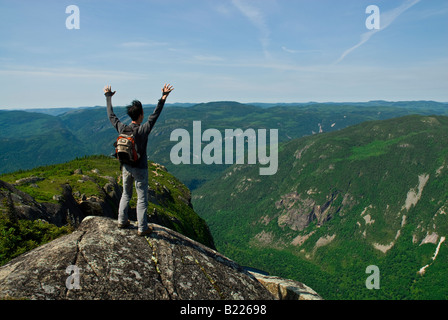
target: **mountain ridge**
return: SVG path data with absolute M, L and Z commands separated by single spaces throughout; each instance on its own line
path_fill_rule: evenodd
M 298 280 L 306 278 L 308 283 L 326 298 L 401 298 L 436 297 L 445 299 L 448 294 L 440 283 L 447 252 L 446 244 L 441 245 L 440 254 L 431 266 L 438 273 L 417 277 L 418 269 L 430 262 L 439 239 L 447 235 L 446 207 L 448 203 L 447 185 L 447 152 L 443 143 L 448 135 L 448 118 L 443 116 L 408 116 L 386 120 L 366 122 L 337 131 L 293 140 L 280 146 L 278 174 L 270 177 L 262 177 L 250 166 L 233 166 L 217 179 L 196 190 L 193 200 L 194 206 L 210 227 L 218 249 L 242 264 L 249 260 L 254 262 L 254 267 Z M 363 283 L 366 278 L 365 272 L 367 265 L 378 265 L 388 281 L 382 279 L 385 289 L 368 291 Z M 326 281 L 336 289 L 326 293 Z M 431 282 L 435 289 L 431 292 L 423 290 Z M 431 236 L 438 240 L 431 243 L 425 242 Z M 405 275 L 401 281 L 396 278 L 400 273 Z M 345 288 L 347 296 L 342 293 Z
M 279 129 L 279 142 L 285 142 L 296 138 L 321 132 L 335 131 L 368 120 L 378 120 L 412 114 L 448 114 L 447 104 L 432 102 L 378 102 L 373 105 L 366 103 L 327 103 L 288 105 L 277 105 L 267 108 L 235 102 L 223 101 L 198 104 L 188 107 L 167 107 L 161 115 L 149 139 L 148 148 L 148 155 L 152 161 L 164 164 L 169 170 L 192 190 L 221 173 L 227 166 L 216 166 L 199 165 L 195 166 L 173 165 L 170 161 L 170 151 L 176 142 L 170 142 L 170 135 L 173 130 L 180 128 L 186 129 L 191 135 L 193 121 L 201 121 L 203 129 L 213 128 L 222 131 L 226 129 L 248 128 L 259 129 Z M 34 126 L 32 121 L 26 128 L 20 125 L 21 117 L 9 111 L 0 111 L 0 123 L 7 124 L 9 129 L 0 132 L 0 173 L 29 169 L 37 166 L 64 162 L 86 155 L 100 154 L 109 155 L 113 153 L 112 143 L 116 138 L 116 133 L 107 118 L 105 107 L 93 107 L 74 110 L 57 116 L 54 120 L 62 123 L 64 131 L 53 132 L 50 127 L 40 131 L 40 125 Z M 114 110 L 119 118 L 126 123 L 130 122 L 124 107 L 116 106 Z M 32 138 L 19 138 L 22 131 L 31 131 L 35 127 Z M 152 114 L 153 107 L 144 105 L 145 115 Z M 35 113 L 29 113 L 28 118 L 37 119 L 42 115 Z M 54 146 L 50 148 L 39 148 L 42 143 Z M 66 137 L 61 133 L 66 132 Z

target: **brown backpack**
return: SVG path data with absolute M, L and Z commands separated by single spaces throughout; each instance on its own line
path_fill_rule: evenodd
M 135 141 L 135 137 L 133 134 L 129 135 L 123 133 L 119 135 L 115 144 L 116 157 L 120 162 L 122 164 L 127 164 L 132 166 L 136 165 L 140 157 L 139 152 L 138 154 Z

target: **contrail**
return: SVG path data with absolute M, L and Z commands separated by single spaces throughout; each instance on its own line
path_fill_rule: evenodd
M 365 33 L 361 34 L 361 39 L 359 43 L 345 51 L 341 56 L 335 63 L 336 64 L 340 63 L 347 55 L 365 43 L 376 33 L 385 29 L 392 24 L 394 20 L 407 10 L 422 0 L 407 0 L 400 6 L 387 12 L 381 14 L 381 29 L 374 29 Z
M 269 53 L 267 49 L 270 41 L 269 37 L 270 33 L 269 29 L 265 21 L 264 15 L 261 11 L 245 2 L 240 0 L 232 0 L 233 5 L 257 28 L 261 34 L 260 39 L 264 54 L 268 57 Z

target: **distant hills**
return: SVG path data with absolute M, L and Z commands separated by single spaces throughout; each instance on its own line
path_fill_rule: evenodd
M 232 166 L 219 177 L 206 183 L 195 191 L 193 201 L 194 208 L 207 222 L 212 232 L 218 250 L 240 263 L 245 264 L 300 281 L 304 279 L 326 299 L 448 299 L 448 293 L 448 245 L 443 241 L 448 235 L 448 150 L 446 146 L 448 139 L 448 116 L 418 116 L 414 115 L 379 121 L 369 121 L 337 131 L 292 140 L 280 146 L 278 173 L 272 176 L 260 176 L 257 169 L 249 165 Z M 367 290 L 365 283 L 368 276 L 366 268 L 371 265 L 379 267 L 380 289 Z M 425 265 L 424 273 L 420 272 Z
M 194 104 L 184 104 L 180 107 L 175 105 L 167 106 L 161 115 L 150 137 L 148 147 L 148 157 L 152 160 L 163 164 L 192 190 L 217 176 L 229 166 L 222 165 L 172 165 L 169 156 L 171 149 L 176 143 L 170 141 L 170 134 L 174 129 L 183 128 L 191 132 L 193 121 L 201 121 L 203 130 L 215 128 L 221 131 L 228 129 L 278 129 L 280 142 L 318 133 L 334 131 L 369 120 L 380 120 L 412 114 L 433 115 L 448 115 L 448 104 L 429 101 L 396 102 L 376 101 L 361 103 L 315 103 L 285 104 L 261 104 L 251 105 L 228 101 Z M 107 119 L 105 107 L 68 109 L 61 114 L 53 115 L 22 111 L 0 111 L 0 173 L 11 172 L 22 169 L 27 169 L 42 165 L 61 163 L 86 155 L 101 154 L 109 155 L 114 152 L 112 145 L 117 135 Z M 125 122 L 131 122 L 123 107 L 115 107 L 116 114 Z M 144 107 L 146 116 L 151 115 L 154 106 L 148 105 Z
M 21 111 L 0 111 L 0 173 L 33 168 L 37 166 L 49 164 L 59 163 L 70 160 L 88 153 L 86 146 L 67 127 L 67 126 L 61 118 L 44 114 Z

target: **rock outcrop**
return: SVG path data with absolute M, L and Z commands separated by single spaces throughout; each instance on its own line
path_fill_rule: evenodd
M 154 225 L 154 231 L 149 237 L 137 237 L 136 221 L 127 229 L 118 229 L 116 221 L 117 209 L 121 194 L 121 188 L 116 178 L 99 175 L 99 169 L 68 171 L 70 179 L 62 174 L 56 177 L 42 177 L 35 175 L 7 182 L 0 180 L 0 215 L 4 215 L 11 221 L 26 220 L 43 220 L 58 226 L 71 225 L 76 231 L 21 255 L 0 267 L 0 299 L 68 299 L 79 300 L 102 299 L 139 299 L 143 300 L 180 299 L 184 300 L 213 299 L 243 299 L 247 300 L 288 299 L 315 299 L 318 294 L 300 283 L 287 280 L 275 277 L 260 277 L 252 274 L 237 264 L 214 250 L 213 239 L 207 226 L 192 209 L 190 191 L 178 182 L 159 165 L 155 165 L 148 196 L 154 208 L 150 213 L 149 220 Z M 32 191 L 33 196 L 46 192 L 44 199 L 52 199 L 47 202 L 39 201 L 20 189 Z M 45 183 L 60 186 L 50 194 L 46 189 Z M 88 183 L 93 194 L 85 194 L 81 187 Z M 130 210 L 130 219 L 135 220 L 135 210 Z M 84 167 L 93 160 L 85 159 Z
M 321 225 L 332 218 L 332 214 L 339 211 L 340 207 L 336 208 L 332 208 L 332 205 L 338 197 L 337 193 L 328 194 L 326 201 L 321 205 L 317 204 L 316 201 L 309 197 L 304 196 L 295 192 L 283 195 L 280 200 L 275 203 L 275 207 L 281 211 L 278 220 L 278 224 L 282 229 L 286 226 L 295 231 L 302 231 L 311 223 L 317 219 L 317 225 Z
M 48 217 L 45 208 L 39 203 L 26 193 L 19 190 L 14 186 L 4 181 L 0 180 L 0 213 L 3 212 L 8 215 L 17 218 L 34 220 L 39 219 L 44 219 Z
M 279 277 L 261 274 L 259 273 L 250 271 L 251 274 L 273 295 L 276 300 L 323 300 L 314 290 L 300 282 L 288 279 L 284 279 Z
M 76 231 L 19 256 L 0 268 L 0 298 L 27 299 L 130 299 L 134 300 L 171 299 L 269 299 L 275 298 L 259 281 L 237 264 L 217 252 L 170 229 L 154 224 L 154 232 L 148 237 L 137 237 L 137 228 L 132 224 L 128 229 L 118 229 L 116 220 L 104 217 L 89 216 L 84 219 Z
M 94 215 L 110 217 L 117 217 L 114 208 L 118 206 L 119 196 L 121 196 L 121 189 L 114 180 L 105 186 L 112 185 L 111 190 L 109 193 L 98 185 L 98 190 L 102 190 L 103 196 L 83 198 L 78 201 L 74 198 L 72 188 L 69 184 L 65 184 L 61 185 L 61 194 L 52 196 L 58 203 L 42 202 L 38 202 L 28 194 L 15 187 L 18 185 L 29 183 L 30 178 L 19 180 L 16 185 L 0 180 L 0 212 L 4 211 L 8 214 L 16 219 L 21 219 L 34 220 L 41 219 L 60 227 L 69 224 L 76 228 L 85 217 L 90 215 Z
M 68 225 L 75 230 L 86 216 L 102 216 L 112 218 L 117 218 L 120 199 L 122 194 L 121 177 L 118 167 L 118 161 L 104 156 L 93 156 L 89 158 L 74 161 L 64 164 L 56 165 L 47 171 L 45 167 L 36 169 L 31 172 L 26 172 L 17 176 L 13 174 L 5 177 L 5 181 L 0 181 L 0 213 L 4 213 L 12 220 L 44 220 L 59 227 Z M 213 238 L 205 221 L 193 209 L 190 190 L 167 171 L 165 167 L 156 163 L 148 162 L 149 176 L 148 194 L 149 198 L 149 221 L 179 232 L 214 249 Z M 137 220 L 135 206 L 131 205 L 128 219 Z M 98 164 L 102 170 L 97 169 Z

